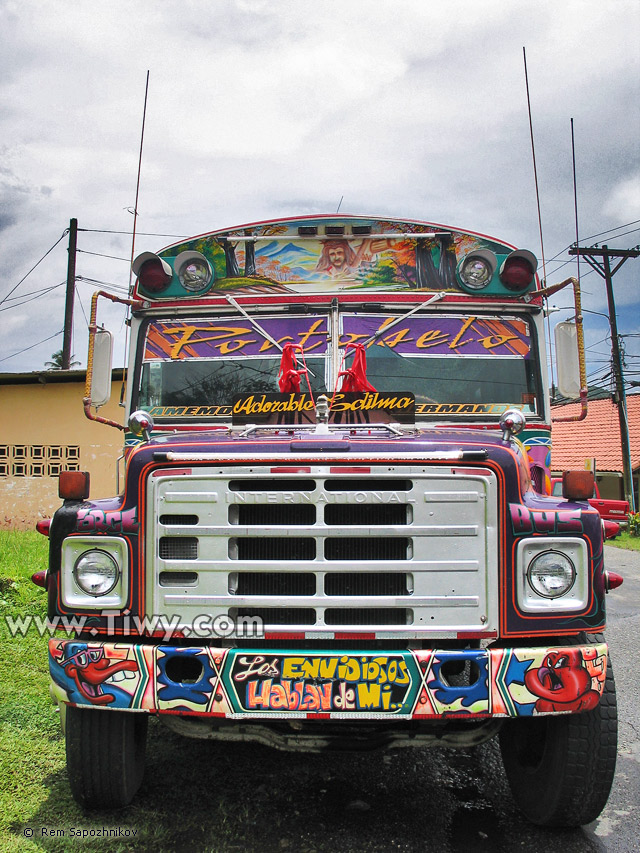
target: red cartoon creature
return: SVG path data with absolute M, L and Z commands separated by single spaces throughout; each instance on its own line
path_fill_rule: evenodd
M 591 677 L 584 667 L 581 652 L 578 648 L 561 651 L 550 651 L 539 668 L 530 668 L 525 675 L 525 684 L 529 691 L 540 698 L 535 702 L 535 710 L 542 712 L 574 712 L 593 709 L 599 702 L 600 694 L 591 688 Z
M 63 657 L 59 662 L 69 682 L 73 684 L 83 699 L 94 705 L 121 704 L 118 700 L 120 691 L 115 685 L 108 684 L 109 692 L 105 692 L 104 686 L 106 681 L 116 673 L 124 671 L 138 671 L 138 664 L 132 660 L 122 660 L 112 663 L 105 657 L 103 647 L 71 642 L 65 645 Z

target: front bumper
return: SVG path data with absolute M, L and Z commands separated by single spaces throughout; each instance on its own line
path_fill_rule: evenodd
M 524 648 L 496 648 L 477 650 L 420 650 L 383 652 L 327 650 L 226 649 L 209 646 L 154 645 L 149 643 L 101 642 L 52 638 L 48 644 L 53 697 L 60 703 L 99 708 L 234 719 L 336 719 L 367 720 L 514 717 L 545 713 L 571 713 L 590 709 L 596 705 L 604 688 L 607 659 L 607 644 Z

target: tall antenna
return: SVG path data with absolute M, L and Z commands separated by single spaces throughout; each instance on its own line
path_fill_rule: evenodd
M 149 80 L 149 70 L 147 70 L 142 125 L 140 143 L 139 158 L 137 178 L 135 202 L 133 214 L 134 218 L 132 238 L 131 261 L 129 279 L 129 290 L 131 293 L 132 277 L 132 266 L 134 258 L 137 220 L 138 214 L 138 205 L 140 182 L 142 157 L 147 104 Z
M 570 120 L 571 128 L 572 159 L 573 179 L 574 201 L 575 227 L 575 233 L 576 247 L 579 246 L 579 236 L 578 213 L 577 192 L 576 169 L 575 144 L 574 131 L 574 121 L 572 117 Z M 576 257 L 577 265 L 577 277 L 579 283 L 580 281 L 580 256 L 579 253 Z
M 131 255 L 129 271 L 129 295 L 131 295 L 132 289 L 132 278 L 133 272 L 132 268 L 135 252 L 136 231 L 138 212 L 138 205 L 142 158 L 147 104 L 149 81 L 149 71 L 147 69 L 144 101 L 138 166 L 135 201 L 133 213 L 134 219 L 133 225 Z M 124 354 L 123 363 L 123 371 L 119 405 L 124 407 L 125 403 L 126 367 L 127 357 L 129 324 L 125 323 L 125 330 Z M 127 309 L 127 317 L 130 310 L 130 305 Z
M 526 55 L 526 49 L 523 45 L 523 59 L 529 124 L 533 167 L 538 219 L 540 243 L 541 247 L 543 279 L 543 287 L 546 286 L 546 261 L 544 248 L 539 189 L 532 118 Z M 553 360 L 551 357 L 550 362 L 551 375 L 552 397 L 555 393 L 555 384 L 553 368 Z M 549 314 L 547 310 L 547 334 L 551 342 Z

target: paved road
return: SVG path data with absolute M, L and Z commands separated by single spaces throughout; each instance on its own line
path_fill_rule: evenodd
M 620 730 L 617 774 L 609 802 L 601 817 L 588 827 L 567 831 L 542 830 L 528 823 L 518 812 L 510 795 L 496 742 L 491 742 L 474 750 L 408 749 L 390 753 L 309 755 L 284 753 L 250 744 L 211 743 L 180 738 L 158 724 L 152 726 L 146 778 L 136 808 L 155 808 L 163 799 L 168 779 L 184 800 L 185 811 L 193 798 L 211 797 L 211 816 L 203 819 L 200 838 L 194 836 L 192 826 L 183 845 L 175 815 L 163 815 L 162 820 L 173 832 L 174 850 L 232 853 L 385 853 L 391 851 L 449 853 L 634 853 L 640 849 L 640 733 L 637 648 L 640 635 L 640 552 L 628 552 L 606 546 L 607 567 L 626 576 L 624 585 L 608 595 L 609 640 L 618 688 Z
M 624 853 L 640 850 L 640 732 L 637 655 L 640 632 L 640 552 L 629 552 L 606 546 L 607 567 L 625 576 L 625 584 L 608 595 L 608 638 L 616 674 L 619 702 L 620 726 L 618 768 L 610 800 L 600 819 L 587 827 L 570 831 L 542 830 L 528 823 L 518 812 L 510 795 L 496 742 L 491 742 L 469 752 L 432 749 L 398 751 L 385 755 L 291 755 L 249 746 L 217 748 L 225 784 L 225 798 L 230 820 L 241 820 L 244 850 L 364 853 L 395 851 L 435 851 L 442 853 Z M 258 771 L 259 783 L 247 784 L 247 764 Z M 252 806 L 240 815 L 240 804 Z

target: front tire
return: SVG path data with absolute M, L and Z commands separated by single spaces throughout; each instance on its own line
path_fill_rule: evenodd
M 608 660 L 604 691 L 596 708 L 582 713 L 514 719 L 507 722 L 500 731 L 500 745 L 503 762 L 514 800 L 525 816 L 535 824 L 552 827 L 577 827 L 594 821 L 605 807 L 614 778 L 617 747 L 617 709 L 613 671 Z
M 65 728 L 67 769 L 72 794 L 78 803 L 87 809 L 111 809 L 124 807 L 131 802 L 142 782 L 144 767 L 148 718 L 146 714 L 67 706 Z

